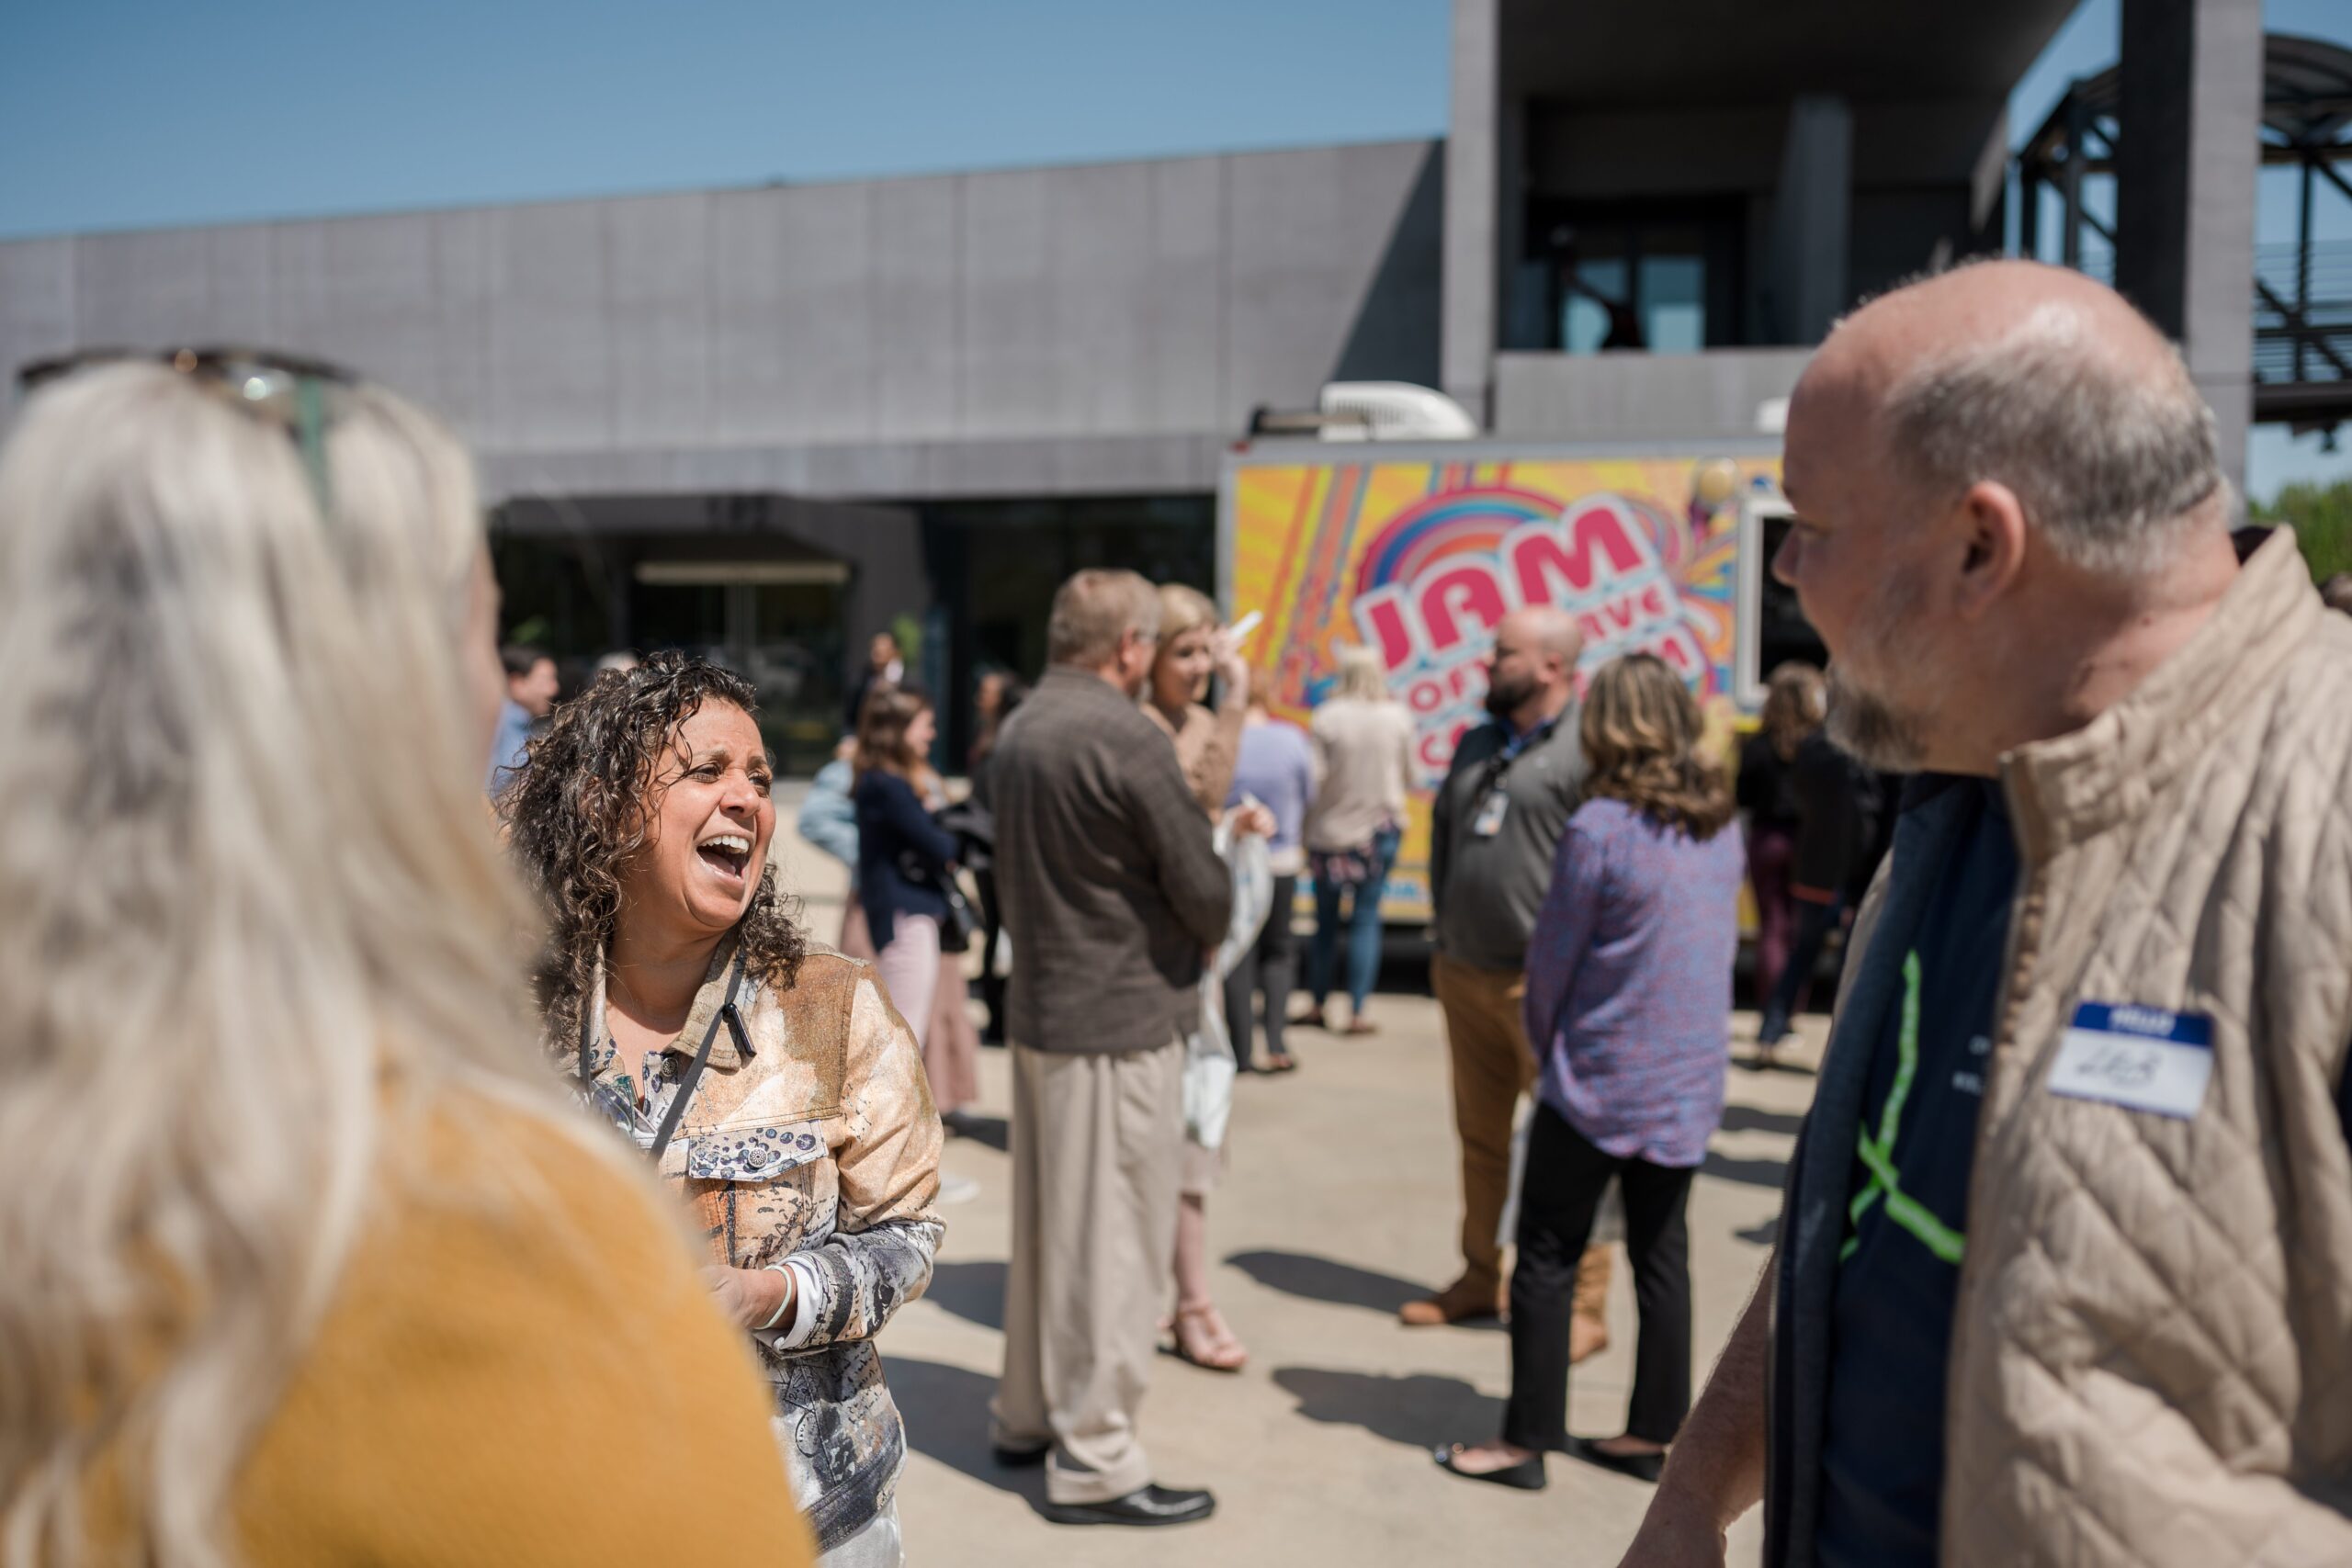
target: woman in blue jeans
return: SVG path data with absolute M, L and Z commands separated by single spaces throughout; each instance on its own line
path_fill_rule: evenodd
M 1309 954 L 1309 988 L 1314 1006 L 1299 1021 L 1315 1027 L 1330 1027 L 1324 1008 L 1334 983 L 1334 965 L 1342 930 L 1346 934 L 1346 984 L 1351 1006 L 1344 1033 L 1358 1036 L 1374 1032 L 1363 1011 L 1381 958 L 1381 897 L 1397 850 L 1412 770 L 1413 725 L 1407 708 L 1389 695 L 1380 658 L 1369 649 L 1347 647 L 1339 650 L 1337 692 L 1315 711 L 1310 728 L 1319 784 L 1306 834 L 1318 916 Z

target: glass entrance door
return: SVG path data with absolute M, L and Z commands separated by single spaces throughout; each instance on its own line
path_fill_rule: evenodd
M 675 648 L 706 657 L 747 677 L 757 691 L 763 732 L 780 772 L 805 777 L 829 760 L 842 732 L 844 655 L 842 637 L 848 565 L 827 561 L 646 561 L 636 566 L 635 625 L 644 649 Z

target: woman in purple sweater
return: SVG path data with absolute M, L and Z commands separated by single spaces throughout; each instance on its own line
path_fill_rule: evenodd
M 1691 1398 L 1691 1327 L 1685 1215 L 1690 1186 L 1722 1115 L 1742 853 L 1726 783 L 1700 752 L 1701 712 L 1683 682 L 1657 657 L 1637 653 L 1605 666 L 1594 679 L 1581 715 L 1581 739 L 1589 767 L 1585 802 L 1567 824 L 1529 951 L 1524 1020 L 1541 1061 L 1536 1117 L 1530 1135 L 1510 1293 L 1512 1390 L 1499 1441 L 1438 1450 L 1438 1462 L 1458 1474 L 1532 1490 L 1544 1485 L 1544 1452 L 1557 1450 L 1654 1482 Z M 1626 1432 L 1599 1440 L 1570 1438 L 1566 1430 L 1570 1313 L 1576 1269 L 1611 1179 L 1620 1181 L 1640 1315 Z

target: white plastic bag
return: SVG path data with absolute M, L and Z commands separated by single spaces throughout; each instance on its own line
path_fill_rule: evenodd
M 1217 829 L 1216 848 L 1231 870 L 1234 890 L 1233 908 L 1226 937 L 1199 981 L 1200 1025 L 1188 1038 L 1182 1081 L 1182 1100 L 1187 1136 L 1199 1146 L 1214 1151 L 1221 1146 L 1229 1120 L 1233 1087 L 1238 1070 L 1223 1010 L 1223 981 L 1256 941 L 1272 908 L 1273 881 L 1265 840 L 1259 837 L 1236 838 L 1229 824 Z

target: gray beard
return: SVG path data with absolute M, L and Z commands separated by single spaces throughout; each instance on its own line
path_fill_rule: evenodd
M 1850 683 L 1834 662 L 1826 672 L 1827 698 L 1826 730 L 1832 742 L 1869 768 L 1883 773 L 1908 773 L 1918 772 L 1928 753 L 1923 724 L 1916 715 L 1903 712 L 1883 699 Z

